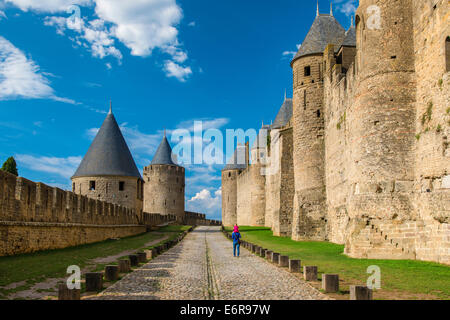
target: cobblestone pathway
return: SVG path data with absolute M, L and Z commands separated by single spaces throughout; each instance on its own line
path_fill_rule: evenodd
M 232 253 L 232 246 L 230 241 L 226 239 L 220 231 L 220 227 L 198 227 L 179 244 L 170 250 L 156 258 L 141 268 L 128 275 L 93 299 L 155 299 L 186 300 L 221 299 L 246 300 L 279 299 L 284 300 L 327 299 L 327 297 L 284 269 L 279 268 L 263 259 L 253 255 L 247 250 L 242 248 L 240 258 L 233 258 Z

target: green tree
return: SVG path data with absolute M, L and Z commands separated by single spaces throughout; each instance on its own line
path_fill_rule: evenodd
M 15 157 L 9 157 L 4 163 L 1 169 L 2 170 L 18 176 L 18 171 L 16 162 L 14 158 Z

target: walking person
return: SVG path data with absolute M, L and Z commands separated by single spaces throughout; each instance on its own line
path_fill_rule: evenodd
M 235 225 L 234 228 L 234 230 L 232 234 L 233 244 L 233 253 L 234 257 L 239 257 L 240 255 L 240 239 L 242 238 L 240 232 L 239 234 L 239 229 L 237 225 Z M 237 252 L 237 256 L 236 254 Z

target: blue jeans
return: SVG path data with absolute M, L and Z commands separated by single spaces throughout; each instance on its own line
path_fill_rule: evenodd
M 233 245 L 233 255 L 236 256 L 236 249 L 237 251 L 237 255 L 239 258 L 240 254 L 240 244 L 236 243 L 234 244 Z

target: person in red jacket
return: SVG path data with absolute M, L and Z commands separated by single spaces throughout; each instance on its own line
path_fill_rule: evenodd
M 234 230 L 232 234 L 233 244 L 233 253 L 234 257 L 239 257 L 240 255 L 240 240 L 242 237 L 240 233 L 239 234 L 239 229 L 237 225 L 235 225 L 234 228 Z

